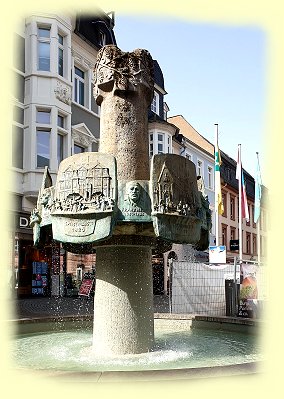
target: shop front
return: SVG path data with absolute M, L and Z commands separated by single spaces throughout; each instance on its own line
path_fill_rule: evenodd
M 18 298 L 60 296 L 77 296 L 85 273 L 94 271 L 95 267 L 95 254 L 85 255 L 81 255 L 73 254 L 64 250 L 59 242 L 53 240 L 52 235 L 51 227 L 47 226 L 41 230 L 42 237 L 40 247 L 34 247 L 32 230 L 29 226 L 29 213 L 18 212 L 14 214 L 15 224 L 15 232 L 12 233 L 14 244 L 14 255 L 12 261 L 12 286 L 15 291 Z

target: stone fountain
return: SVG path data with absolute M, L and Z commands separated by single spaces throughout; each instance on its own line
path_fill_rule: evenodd
M 41 241 L 45 226 L 52 225 L 53 238 L 63 243 L 65 250 L 76 253 L 96 253 L 96 288 L 94 302 L 93 348 L 96 354 L 112 355 L 136 354 L 150 351 L 154 342 L 154 323 L 151 255 L 153 249 L 168 250 L 172 243 L 192 244 L 201 249 L 207 248 L 211 219 L 208 201 L 198 188 L 195 167 L 192 162 L 178 155 L 168 154 L 155 155 L 152 159 L 150 168 L 147 111 L 153 96 L 153 61 L 148 51 L 139 49 L 129 53 L 123 52 L 115 46 L 109 44 L 99 51 L 94 74 L 95 85 L 94 94 L 97 104 L 101 106 L 101 127 L 99 153 L 89 152 L 74 155 L 62 161 L 59 167 L 56 185 L 52 184 L 49 172 L 46 168 L 36 207 L 31 214 L 35 246 Z

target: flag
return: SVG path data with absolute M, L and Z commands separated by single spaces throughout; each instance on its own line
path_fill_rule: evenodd
M 217 193 L 218 199 L 218 214 L 222 215 L 224 211 L 223 203 L 222 198 L 221 186 L 220 171 L 220 167 L 222 163 L 222 162 L 219 149 L 217 144 L 216 143 L 215 150 L 215 193 Z
M 245 184 L 244 179 L 244 174 L 242 170 L 242 218 L 245 218 L 248 223 L 249 221 L 249 212 L 247 199 L 246 192 Z
M 255 196 L 254 215 L 254 223 L 257 223 L 258 220 L 260 215 L 260 205 L 262 193 L 261 188 L 262 183 L 261 178 L 260 168 L 258 154 L 257 152 L 257 166 L 256 170 L 255 187 Z
M 249 214 L 247 198 L 243 171 L 242 166 L 240 154 L 240 145 L 238 148 L 238 154 L 236 172 L 236 179 L 237 179 L 241 181 L 240 188 L 241 192 L 239 193 L 239 197 L 241 200 L 242 218 L 245 218 L 248 223 L 249 221 Z

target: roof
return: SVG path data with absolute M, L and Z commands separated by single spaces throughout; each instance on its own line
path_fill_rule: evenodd
M 214 156 L 214 145 L 211 143 L 204 137 L 195 130 L 185 118 L 181 115 L 177 115 L 177 116 L 170 117 L 166 120 L 179 128 L 181 134 L 195 144 L 210 154 Z
M 89 15 L 79 14 L 76 17 L 76 25 L 74 31 L 79 37 L 87 42 L 91 46 L 95 48 L 100 48 L 103 46 L 100 44 L 99 35 L 100 31 L 104 33 L 106 37 L 106 44 L 112 44 L 116 45 L 116 40 L 115 35 L 113 30 L 114 24 L 114 17 L 107 14 L 102 11 L 97 9 L 93 15 Z
M 154 82 L 160 87 L 164 90 L 165 90 L 164 85 L 164 79 L 162 71 L 157 61 L 158 60 L 153 60 L 154 74 Z

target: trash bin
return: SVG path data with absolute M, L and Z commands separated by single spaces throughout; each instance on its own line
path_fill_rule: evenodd
M 226 311 L 226 316 L 235 317 L 236 317 L 237 313 L 238 302 L 239 290 L 238 284 L 232 279 L 226 279 L 225 282 L 225 291 Z

